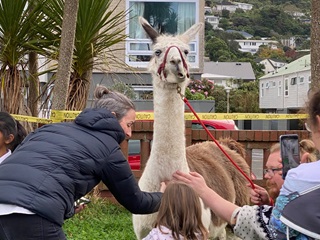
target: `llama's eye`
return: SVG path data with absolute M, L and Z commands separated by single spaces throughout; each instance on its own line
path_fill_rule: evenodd
M 156 56 L 161 56 L 159 55 L 163 52 L 160 50 L 156 50 L 155 53 Z
M 188 50 L 184 50 L 185 55 L 188 55 L 189 53 L 189 51 Z

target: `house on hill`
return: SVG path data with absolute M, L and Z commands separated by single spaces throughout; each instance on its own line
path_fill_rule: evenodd
M 279 59 L 271 58 L 266 58 L 264 59 L 257 59 L 256 62 L 260 64 L 264 65 L 264 73 L 266 74 L 270 73 L 274 73 L 278 71 L 278 69 L 288 64 L 284 61 Z
M 310 88 L 311 78 L 311 74 L 310 53 L 278 69 L 277 72 L 270 73 L 264 76 L 259 79 L 259 92 L 260 90 L 259 106 L 264 112 L 277 113 L 296 113 L 305 106 L 307 99 L 308 92 Z M 271 127 L 271 129 L 299 129 L 295 127 L 299 124 L 298 120 L 280 121 L 277 123 L 285 126 L 280 127 L 276 126 Z
M 238 40 L 234 40 L 239 43 L 240 46 L 239 51 L 244 52 L 248 52 L 252 54 L 254 54 L 258 52 L 260 46 L 265 45 L 269 46 L 272 49 L 277 49 L 277 45 L 280 43 L 278 41 L 270 40 L 257 40 L 253 39 L 247 40 L 249 39 L 242 40 L 244 39 L 240 39 Z
M 238 87 L 240 82 L 253 81 L 256 79 L 250 62 L 204 62 L 204 68 L 203 73 L 201 76 L 202 79 L 207 78 L 205 79 L 213 80 L 216 86 L 217 85 L 234 88 Z

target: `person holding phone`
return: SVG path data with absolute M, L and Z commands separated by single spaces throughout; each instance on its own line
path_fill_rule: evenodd
M 266 163 L 266 167 L 264 170 L 264 177 L 266 180 L 266 189 L 260 186 L 255 184 L 255 188 L 250 190 L 250 199 L 253 204 L 260 205 L 269 205 L 273 206 L 276 199 L 279 195 L 280 191 L 284 181 L 282 175 L 282 162 L 280 154 L 280 143 L 276 143 L 271 146 L 269 155 Z M 299 142 L 300 158 L 300 164 L 305 163 L 313 162 L 317 161 L 318 151 L 315 146 L 312 140 L 308 139 L 303 139 Z
M 320 160 L 305 164 L 301 164 L 297 167 L 289 170 L 274 207 L 263 205 L 246 206 L 240 207 L 224 199 L 214 191 L 206 185 L 205 181 L 201 175 L 195 172 L 185 173 L 178 171 L 173 174 L 174 179 L 185 183 L 190 186 L 197 192 L 204 202 L 215 214 L 231 224 L 233 228 L 235 235 L 245 240 L 258 239 L 307 239 L 311 238 L 320 239 L 320 210 L 319 206 L 320 190 Z M 318 150 L 320 150 L 320 89 L 312 94 L 307 107 L 309 115 L 307 130 L 311 132 L 313 142 Z M 304 202 L 307 198 L 310 202 Z M 300 206 L 304 203 L 303 207 Z
M 64 220 L 73 216 L 76 210 L 74 202 L 89 192 L 101 181 L 107 186 L 118 202 L 131 212 L 137 214 L 149 214 L 157 211 L 162 197 L 162 192 L 149 193 L 141 191 L 126 159 L 122 152 L 119 144 L 127 137 L 131 137 L 133 125 L 135 121 L 135 107 L 132 101 L 122 94 L 110 90 L 103 86 L 98 86 L 95 90 L 95 104 L 93 108 L 87 108 L 80 113 L 73 122 L 48 124 L 30 133 L 13 153 L 0 164 L 0 190 L 6 194 L 0 194 L 0 240 L 36 239 L 59 240 L 66 239 L 62 227 Z

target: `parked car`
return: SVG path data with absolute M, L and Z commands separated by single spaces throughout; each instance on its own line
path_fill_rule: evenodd
M 132 139 L 128 141 L 128 159 L 130 166 L 132 170 L 140 170 L 140 140 L 134 140 Z M 218 129 L 219 130 L 238 130 L 237 126 L 233 120 L 202 120 L 203 124 L 204 123 L 208 130 Z M 192 123 L 192 129 L 203 129 L 203 128 L 199 121 L 197 120 L 193 120 Z
M 234 121 L 235 120 L 202 120 L 203 123 L 209 131 L 210 130 L 216 129 L 219 130 L 221 129 L 226 130 L 238 130 L 238 129 Z M 192 129 L 203 129 L 202 125 L 201 124 L 198 120 L 192 120 Z

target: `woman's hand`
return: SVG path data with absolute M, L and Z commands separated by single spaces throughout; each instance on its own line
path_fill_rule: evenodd
M 85 209 L 87 206 L 86 204 L 81 204 L 76 206 L 75 207 L 75 214 L 77 214 Z

